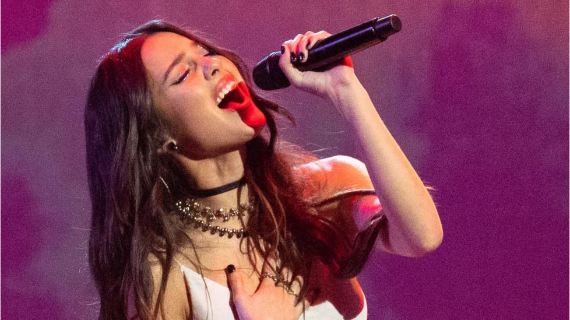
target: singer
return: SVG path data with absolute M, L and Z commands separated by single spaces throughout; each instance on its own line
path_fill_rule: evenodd
M 349 57 L 324 72 L 298 71 L 291 61 L 306 62 L 308 48 L 330 35 L 325 32 L 307 32 L 283 43 L 279 66 L 294 87 L 330 101 L 331 112 L 338 112 L 347 122 L 365 152 L 363 161 L 344 156 L 319 159 L 296 146 L 278 142 L 276 120 L 279 115 L 292 119 L 284 108 L 263 98 L 254 91 L 246 66 L 237 55 L 175 26 L 159 21 L 151 21 L 132 31 L 102 59 L 92 80 L 86 104 L 85 119 L 88 177 L 92 204 L 92 221 L 89 245 L 89 264 L 100 298 L 100 319 L 298 319 L 304 315 L 306 319 L 367 319 L 367 303 L 357 279 L 373 247 L 398 255 L 418 257 L 437 248 L 442 240 L 443 233 L 437 210 L 426 188 L 391 135 L 355 74 Z

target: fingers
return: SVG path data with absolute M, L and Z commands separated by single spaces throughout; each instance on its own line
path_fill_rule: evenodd
M 302 285 L 303 285 L 303 278 L 300 276 L 298 276 L 294 279 L 290 279 L 290 289 L 293 293 L 297 295 L 300 293 Z
M 274 276 L 275 274 L 275 270 L 274 272 L 275 267 L 273 267 L 267 262 L 265 262 L 262 267 L 261 279 L 261 283 L 260 284 L 259 289 L 270 289 L 276 287 L 277 284 L 275 280 L 278 279 Z
M 288 295 L 290 300 L 293 301 L 295 310 L 298 314 L 302 314 L 303 310 L 306 310 L 311 304 L 305 299 L 298 301 L 298 297 L 301 291 L 301 288 L 304 282 L 303 278 L 300 276 L 293 278 L 291 273 L 289 269 L 285 269 L 283 272 L 283 277 L 287 282 L 287 286 L 280 284 Z
M 293 38 L 295 39 L 285 41 L 282 45 L 281 49 L 282 55 L 279 61 L 279 66 L 293 85 L 300 85 L 304 74 L 293 66 L 293 62 L 298 62 L 303 63 L 307 61 L 308 57 L 308 49 L 312 48 L 319 41 L 331 35 L 325 31 L 320 31 L 316 33 L 309 31 L 303 35 L 299 34 Z
M 308 56 L 308 50 L 307 45 L 310 44 L 310 37 L 314 35 L 314 33 L 310 31 L 307 31 L 303 37 L 301 37 L 296 46 L 296 48 L 295 52 L 297 52 L 297 61 L 301 62 L 301 63 L 305 62 Z
M 274 269 L 268 267 L 264 267 L 261 276 L 261 283 L 259 289 L 270 290 L 276 290 L 285 293 L 289 296 L 290 300 L 294 301 L 300 292 L 303 282 L 301 275 L 293 279 L 292 274 L 288 268 L 283 268 L 280 274 L 277 274 Z
M 321 40 L 327 38 L 331 34 L 325 31 L 320 31 L 316 33 L 309 31 L 299 40 L 296 48 L 296 52 L 298 56 L 298 62 L 302 63 L 307 61 L 308 57 L 308 50 L 315 46 L 315 44 Z
M 299 34 L 289 43 L 289 48 L 291 52 L 291 58 L 290 56 L 291 63 L 294 63 L 298 61 L 299 59 L 299 53 L 297 49 L 299 41 L 303 38 L 303 35 Z
M 279 65 L 281 69 L 293 85 L 294 84 L 298 83 L 302 77 L 301 72 L 294 67 L 291 62 L 292 57 L 291 53 L 290 44 L 292 40 L 287 40 L 289 41 L 284 42 L 282 46 L 282 55 L 279 61 Z
M 231 290 L 234 302 L 238 303 L 242 301 L 248 297 L 248 295 L 245 291 L 242 277 L 240 272 L 235 269 L 234 265 L 228 265 L 227 269 L 229 286 Z
M 308 58 L 308 49 L 312 48 L 315 44 L 317 42 L 330 36 L 330 33 L 324 31 L 320 31 L 316 33 L 311 31 L 307 31 L 304 35 L 298 34 L 294 39 L 286 41 L 283 44 L 284 47 L 288 47 L 290 54 L 289 60 L 293 63 L 297 62 L 304 63 Z

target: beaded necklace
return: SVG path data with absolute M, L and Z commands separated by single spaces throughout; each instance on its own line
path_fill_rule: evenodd
M 232 238 L 234 235 L 238 238 L 249 236 L 247 232 L 244 228 L 237 229 L 231 228 L 227 228 L 211 224 L 215 221 L 220 221 L 223 223 L 230 221 L 230 219 L 245 216 L 246 211 L 250 213 L 256 211 L 256 205 L 255 197 L 251 196 L 249 202 L 240 204 L 237 208 L 226 209 L 221 207 L 215 210 L 209 206 L 204 206 L 195 198 L 189 198 L 176 202 L 175 206 L 183 221 L 187 225 L 193 225 L 196 229 L 201 228 L 201 232 L 209 232 L 213 235 L 218 233 L 220 237 L 227 235 L 228 238 Z

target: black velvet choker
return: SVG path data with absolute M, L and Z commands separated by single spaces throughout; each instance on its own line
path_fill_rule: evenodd
M 245 184 L 245 177 L 242 177 L 241 179 L 219 187 L 208 189 L 189 189 L 189 193 L 194 196 L 203 198 L 208 197 L 209 197 L 223 193 L 237 188 L 241 185 Z

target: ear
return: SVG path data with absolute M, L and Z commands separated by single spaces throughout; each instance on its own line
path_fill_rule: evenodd
M 161 154 L 165 154 L 171 152 L 177 152 L 178 150 L 178 145 L 174 139 L 170 138 L 169 138 L 165 140 L 165 141 L 162 145 L 158 150 L 158 153 Z

